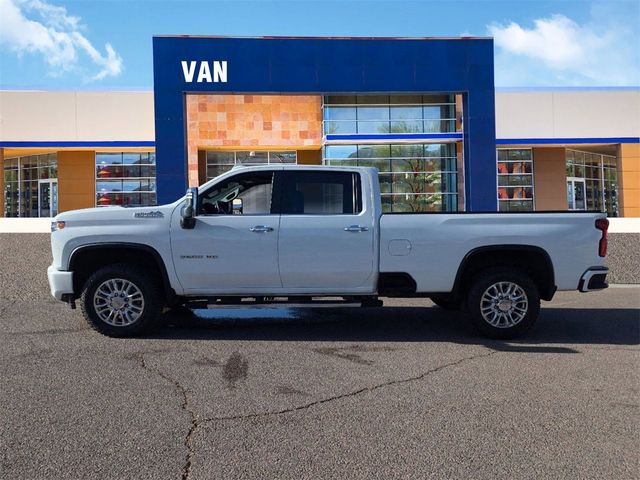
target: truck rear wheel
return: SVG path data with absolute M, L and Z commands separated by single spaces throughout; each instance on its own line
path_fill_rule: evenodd
M 540 299 L 538 289 L 528 275 L 516 269 L 508 268 L 492 268 L 479 273 L 472 282 L 467 299 L 467 308 L 474 326 L 480 333 L 490 338 L 503 339 L 512 338 L 526 332 L 535 322 L 538 316 L 540 307 Z
M 101 268 L 88 279 L 84 286 L 80 302 L 82 312 L 85 319 L 92 328 L 105 335 L 115 337 L 128 337 L 141 333 L 150 327 L 156 320 L 162 307 L 160 287 L 155 279 L 142 267 L 120 264 L 116 264 Z

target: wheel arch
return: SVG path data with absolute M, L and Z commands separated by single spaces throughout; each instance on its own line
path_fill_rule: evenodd
M 69 258 L 68 267 L 70 271 L 74 272 L 73 279 L 74 298 L 78 298 L 85 282 L 96 270 L 105 266 L 121 263 L 142 266 L 148 268 L 154 273 L 159 275 L 164 293 L 169 303 L 177 296 L 171 285 L 166 266 L 159 252 L 150 245 L 125 242 L 107 242 L 83 245 L 73 250 Z
M 459 265 L 454 282 L 453 292 L 457 295 L 462 295 L 467 290 L 474 275 L 478 272 L 489 267 L 504 267 L 517 268 L 529 274 L 539 290 L 540 297 L 545 300 L 551 300 L 557 290 L 553 263 L 547 251 L 540 247 L 531 245 L 504 244 L 478 247 L 473 249 L 467 253 Z

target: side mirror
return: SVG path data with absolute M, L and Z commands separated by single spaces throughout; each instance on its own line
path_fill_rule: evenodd
M 232 213 L 235 215 L 242 215 L 243 211 L 243 200 L 240 198 L 234 198 L 232 202 Z
M 183 229 L 194 229 L 196 222 L 195 218 L 196 214 L 198 199 L 198 187 L 193 188 L 189 188 L 186 193 L 185 203 L 181 211 L 181 219 L 180 224 Z

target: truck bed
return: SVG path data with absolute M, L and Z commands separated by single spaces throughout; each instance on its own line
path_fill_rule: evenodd
M 548 253 L 555 268 L 555 283 L 559 290 L 575 290 L 586 265 L 595 266 L 604 265 L 604 259 L 599 257 L 596 247 L 602 233 L 594 227 L 596 218 L 605 218 L 606 214 L 591 212 L 557 212 L 493 213 L 438 213 L 434 214 L 394 213 L 380 215 L 380 273 L 405 272 L 412 276 L 416 283 L 418 292 L 449 292 L 453 287 L 459 267 L 465 257 L 475 250 L 483 247 L 512 246 L 529 246 L 541 249 Z

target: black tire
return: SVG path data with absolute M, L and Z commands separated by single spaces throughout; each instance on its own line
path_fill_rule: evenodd
M 458 300 L 457 301 L 447 297 L 448 296 L 430 296 L 431 301 L 439 307 L 445 310 L 450 311 L 458 311 L 462 309 L 462 302 Z
M 474 327 L 484 336 L 495 339 L 508 339 L 521 335 L 531 328 L 537 319 L 540 308 L 540 299 L 538 288 L 527 274 L 517 269 L 502 267 L 488 269 L 477 274 L 472 281 L 467 297 L 466 307 Z M 510 309 L 506 312 L 500 311 L 500 301 L 492 307 L 488 307 L 491 303 L 486 301 L 493 293 L 498 294 L 498 289 L 489 293 L 489 288 L 501 282 L 513 284 L 520 288 L 524 293 L 526 304 L 520 301 L 515 304 L 518 310 Z M 498 319 L 493 322 L 502 322 L 499 326 L 493 325 L 483 316 L 481 302 L 485 307 L 486 317 L 493 317 L 494 310 Z M 521 316 L 520 320 L 516 322 L 511 321 L 506 317 L 511 314 L 515 317 Z M 508 304 L 509 300 L 505 300 L 505 309 L 514 303 Z M 487 297 L 482 301 L 486 291 Z M 519 298 L 523 298 L 520 294 Z
M 163 299 L 161 287 L 156 279 L 143 267 L 124 264 L 115 264 L 101 268 L 90 277 L 85 283 L 80 300 L 80 305 L 82 313 L 89 326 L 100 333 L 112 337 L 129 337 L 137 335 L 149 329 L 157 320 L 163 305 Z M 133 321 L 127 320 L 128 324 L 120 326 L 111 324 L 101 318 L 94 304 L 94 296 L 98 288 L 110 279 L 120 279 L 128 281 L 138 289 L 144 302 L 138 315 Z

